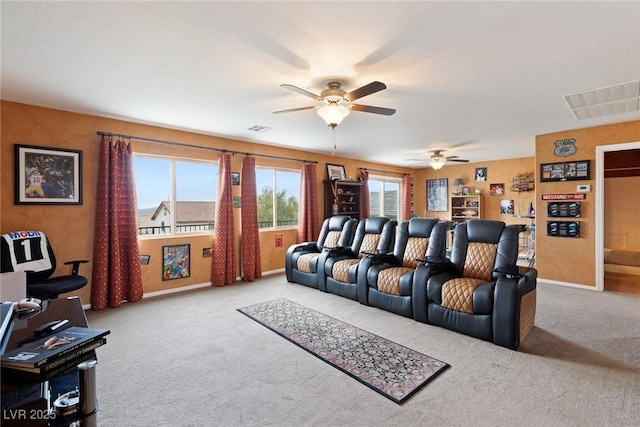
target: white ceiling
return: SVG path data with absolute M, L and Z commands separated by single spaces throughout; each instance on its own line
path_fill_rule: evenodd
M 447 149 L 444 155 L 456 155 L 477 162 L 534 155 L 534 135 L 611 123 L 640 119 L 639 111 L 578 120 L 563 96 L 640 79 L 640 2 L 428 2 L 307 2 L 1 2 L 2 57 L 1 96 L 6 100 L 269 144 L 331 153 L 334 135 L 313 109 L 277 115 L 272 111 L 315 105 L 312 99 L 279 87 L 285 82 L 318 94 L 330 78 L 339 78 L 347 92 L 378 79 L 387 85 L 387 89 L 360 99 L 356 103 L 398 109 L 393 117 L 353 111 L 336 129 L 337 155 L 389 164 L 423 168 L 426 163 L 407 160 L 425 158 L 428 150 Z M 267 132 L 248 131 L 254 124 L 273 128 Z

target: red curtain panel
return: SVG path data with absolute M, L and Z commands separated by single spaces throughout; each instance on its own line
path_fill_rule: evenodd
M 370 215 L 370 193 L 368 185 L 369 175 L 368 171 L 364 170 L 360 170 L 360 178 L 363 183 L 361 190 L 360 205 L 361 218 L 368 218 Z
M 107 307 L 119 307 L 123 301 L 134 302 L 143 298 L 143 289 L 140 262 L 140 253 L 137 238 L 135 185 L 133 171 L 131 146 L 120 139 L 114 142 L 108 136 L 102 138 L 98 177 L 96 217 L 94 236 L 94 256 L 91 286 L 91 306 L 93 310 L 101 310 Z
M 410 219 L 412 212 L 413 188 L 413 180 L 411 176 L 405 175 L 402 180 L 401 189 L 401 221 L 406 221 Z
M 212 266 L 212 286 L 223 286 L 231 284 L 236 281 L 236 273 L 235 269 L 236 261 L 236 257 L 234 239 L 234 226 L 232 192 L 230 157 L 229 153 L 222 153 L 219 158 L 219 176 L 216 208 L 215 215 L 214 238 L 213 246 L 214 250 Z
M 242 164 L 241 183 L 241 217 L 242 237 L 241 242 L 242 270 L 242 276 L 245 281 L 251 281 L 262 276 L 261 263 L 258 220 L 257 193 L 256 184 L 255 157 L 245 157 Z
M 319 233 L 318 214 L 318 201 L 317 186 L 316 163 L 305 163 L 302 168 L 301 181 L 301 198 L 299 208 L 299 222 L 297 236 L 298 243 L 309 241 L 314 241 L 317 237 Z

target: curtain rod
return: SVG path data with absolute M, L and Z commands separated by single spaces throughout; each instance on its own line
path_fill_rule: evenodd
M 360 167 L 359 170 L 369 171 L 385 173 L 386 174 L 394 174 L 406 176 L 410 174 L 399 172 L 395 172 L 382 170 L 376 169 L 364 168 Z
M 178 142 L 168 141 L 150 138 L 133 136 L 102 131 L 98 131 L 97 134 L 103 136 L 114 137 L 137 140 L 141 141 L 158 143 L 176 146 L 209 150 L 225 153 L 230 153 L 234 155 L 238 154 L 242 155 L 260 157 L 291 161 L 297 161 L 305 163 L 319 163 L 316 161 L 293 158 L 262 154 L 258 154 L 218 148 L 187 144 Z

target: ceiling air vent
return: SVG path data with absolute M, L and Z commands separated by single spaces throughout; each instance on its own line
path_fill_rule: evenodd
M 640 111 L 640 80 L 612 86 L 564 96 L 565 99 L 576 116 L 580 120 L 635 111 Z

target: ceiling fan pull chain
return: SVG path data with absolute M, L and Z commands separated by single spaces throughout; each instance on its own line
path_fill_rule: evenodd
M 336 131 L 334 126 L 332 129 L 332 131 L 333 147 L 332 156 L 335 156 L 335 151 L 337 150 L 336 137 Z

